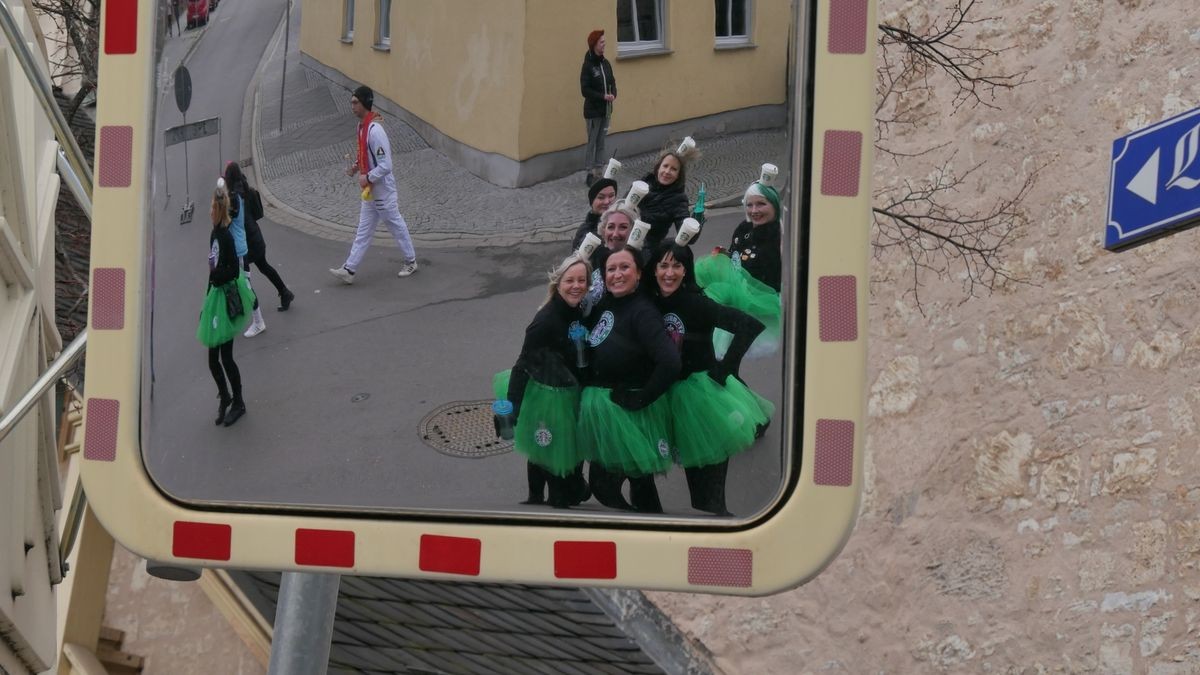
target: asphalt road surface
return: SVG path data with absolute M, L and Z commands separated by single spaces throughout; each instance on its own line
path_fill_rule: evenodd
M 224 134 L 187 144 L 189 185 L 185 191 L 184 147 L 156 148 L 154 157 L 152 258 L 153 290 L 152 386 L 143 402 L 146 429 L 143 451 L 152 479 L 168 494 L 183 501 L 234 504 L 273 509 L 287 507 L 388 512 L 443 511 L 562 518 L 565 512 L 518 504 L 526 492 L 524 458 L 512 452 L 480 458 L 453 457 L 433 450 L 418 437 L 419 422 L 432 410 L 449 402 L 491 399 L 491 375 L 513 365 L 525 328 L 545 296 L 545 272 L 569 252 L 569 242 L 490 248 L 418 249 L 420 271 L 405 280 L 395 277 L 403 258 L 395 246 L 373 245 L 352 287 L 337 282 L 326 271 L 344 261 L 349 244 L 311 237 L 265 219 L 262 223 L 269 259 L 297 296 L 290 312 L 277 312 L 275 291 L 256 268 L 251 279 L 263 302 L 267 331 L 252 339 L 236 338 L 233 350 L 242 375 L 248 414 L 231 428 L 214 426 L 217 400 L 205 349 L 194 336 L 206 285 L 210 195 L 223 162 L 237 158 L 243 103 L 254 70 L 284 10 L 282 0 L 222 3 L 186 64 L 194 81 L 189 121 L 219 115 Z M 747 517 L 769 505 L 780 485 L 780 411 L 764 439 L 731 461 L 728 480 L 729 509 Z M 781 360 L 746 360 L 741 373 L 751 386 L 778 405 L 781 401 Z M 657 478 L 664 507 L 670 516 L 702 517 L 690 508 L 682 470 Z M 711 218 L 698 253 L 717 243 L 726 244 L 740 216 L 730 213 Z M 157 137 L 183 120 L 169 93 L 156 111 Z M 627 517 L 590 502 L 570 511 L 567 517 Z M 196 205 L 194 221 L 181 226 L 178 215 L 188 192 Z M 568 222 L 582 220 L 586 198 L 581 184 L 578 213 L 563 214 Z

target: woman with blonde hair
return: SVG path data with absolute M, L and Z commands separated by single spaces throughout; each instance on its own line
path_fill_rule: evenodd
M 223 179 L 219 179 L 213 195 L 210 210 L 212 228 L 209 239 L 208 265 L 209 269 L 207 296 L 201 313 L 196 335 L 198 340 L 208 348 L 208 365 L 218 389 L 219 405 L 215 425 L 231 426 L 246 413 L 242 390 L 240 371 L 233 358 L 233 340 L 237 333 L 246 327 L 256 298 L 240 268 L 233 235 L 230 231 L 230 197 Z
M 582 457 L 576 438 L 576 423 L 580 396 L 579 372 L 585 363 L 582 347 L 585 333 L 579 322 L 582 316 L 580 305 L 587 291 L 592 269 L 587 259 L 576 253 L 563 260 L 550 274 L 547 297 L 527 328 L 520 353 L 512 369 L 496 375 L 492 383 L 497 398 L 512 402 L 514 418 L 514 449 L 527 458 L 528 497 L 524 504 L 545 504 L 543 489 L 549 483 L 549 504 L 557 508 L 566 508 L 587 499 L 587 488 L 579 471 Z

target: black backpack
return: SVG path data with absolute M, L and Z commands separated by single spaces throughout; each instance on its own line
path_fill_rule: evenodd
M 254 188 L 247 186 L 246 195 L 246 204 L 249 215 L 257 221 L 264 217 L 264 213 L 262 201 L 259 192 Z

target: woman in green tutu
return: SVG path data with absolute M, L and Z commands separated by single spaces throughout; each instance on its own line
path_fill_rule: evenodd
M 681 353 L 682 367 L 678 380 L 668 392 L 672 429 L 678 461 L 684 468 L 693 509 L 728 516 L 725 499 L 725 482 L 729 457 L 750 447 L 770 419 L 774 406 L 744 385 L 737 376 L 741 360 L 763 328 L 763 323 L 744 312 L 715 302 L 700 291 L 695 282 L 692 251 L 687 244 L 701 226 L 694 219 L 686 219 L 674 241 L 663 242 L 651 252 L 644 274 L 654 279 L 650 286 L 655 305 L 662 312 L 667 334 Z M 723 358 L 718 361 L 713 349 L 713 331 L 719 328 L 731 333 L 732 340 Z
M 528 499 L 522 503 L 541 504 L 545 501 L 543 489 L 548 482 L 550 505 L 561 509 L 586 500 L 588 492 L 581 473 L 582 456 L 575 436 L 580 392 L 577 374 L 586 333 L 579 322 L 582 316 L 580 305 L 587 291 L 591 272 L 590 263 L 577 253 L 566 258 L 551 274 L 547 298 L 527 328 L 520 354 L 512 369 L 496 375 L 494 386 L 497 398 L 506 398 L 512 402 L 515 416 L 514 449 L 527 457 Z
M 782 279 L 780 196 L 772 184 L 779 171 L 773 164 L 763 164 L 760 178 L 747 189 L 743 199 L 747 219 L 735 228 L 728 251 L 719 248 L 714 254 L 697 260 L 695 267 L 696 280 L 707 296 L 715 301 L 744 311 L 762 322 L 765 328 L 748 353 L 751 358 L 774 353 L 778 347 L 782 311 L 779 297 Z M 714 335 L 716 354 L 721 356 L 729 344 L 731 335 L 719 329 Z
M 601 503 L 614 508 L 629 508 L 619 490 L 622 480 L 629 478 L 631 507 L 638 512 L 661 513 L 662 509 L 653 475 L 669 470 L 672 462 L 669 411 L 664 395 L 679 373 L 680 355 L 663 330 L 662 317 L 645 294 L 638 291 L 641 278 L 637 250 L 627 245 L 611 252 L 605 260 L 605 295 L 588 317 L 590 354 L 587 383 L 582 392 L 579 416 L 580 441 L 591 464 L 590 489 Z
M 240 269 L 233 236 L 230 230 L 229 195 L 223 180 L 219 179 L 213 195 L 210 211 L 212 230 L 210 234 L 208 262 L 209 266 L 208 288 L 196 335 L 198 340 L 208 348 L 208 365 L 218 389 L 219 405 L 215 425 L 231 426 L 246 413 L 239 368 L 233 358 L 233 338 L 247 326 L 255 297 Z

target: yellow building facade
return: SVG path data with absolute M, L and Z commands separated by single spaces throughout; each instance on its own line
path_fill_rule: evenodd
M 350 89 L 362 82 L 376 90 L 377 107 L 410 123 L 432 146 L 492 183 L 507 186 L 527 185 L 580 170 L 586 137 L 579 77 L 589 31 L 603 28 L 618 90 L 608 137 L 609 154 L 624 156 L 656 149 L 686 134 L 705 136 L 782 126 L 786 121 L 786 110 L 791 3 L 786 0 L 724 0 L 717 3 L 674 0 L 303 0 L 299 44 L 304 62 Z

